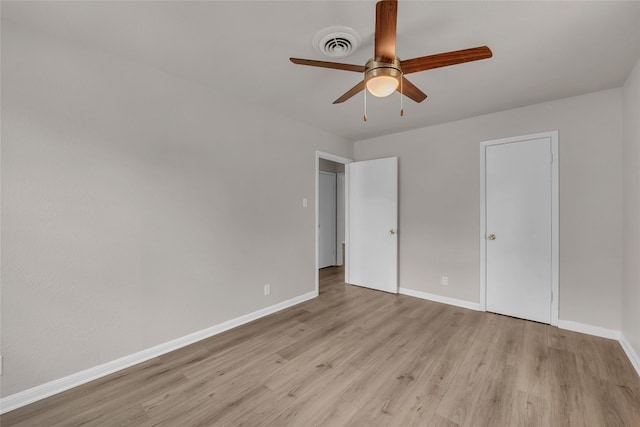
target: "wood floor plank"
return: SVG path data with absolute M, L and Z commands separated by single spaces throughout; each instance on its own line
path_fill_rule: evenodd
M 551 367 L 549 400 L 551 404 L 552 423 L 555 425 L 568 426 L 579 426 L 588 425 L 585 417 L 584 410 L 585 400 L 583 396 L 585 391 L 580 386 L 579 371 L 574 353 L 566 350 L 559 350 L 555 348 L 549 349 Z
M 453 379 L 457 367 L 448 363 L 451 353 L 461 354 L 466 343 L 475 332 L 469 325 L 475 322 L 477 313 L 469 310 L 460 309 L 450 311 L 447 317 L 443 316 L 444 325 L 434 324 L 431 332 L 447 331 L 446 337 L 436 335 L 430 343 L 427 332 L 417 346 L 406 348 L 410 354 L 402 359 L 410 363 L 388 364 L 384 375 L 379 375 L 365 387 L 369 393 L 364 393 L 359 396 L 363 409 L 350 421 L 350 425 L 382 425 L 399 423 L 405 426 L 413 422 L 416 414 L 409 413 L 404 406 L 414 396 L 431 400 L 441 400 L 441 389 L 424 390 L 423 385 L 431 382 L 435 375 L 438 375 L 443 384 L 448 384 Z M 439 340 L 447 345 L 441 346 L 431 346 Z M 418 329 L 425 330 L 425 325 L 417 324 Z M 391 360 L 401 359 L 394 355 Z
M 185 414 L 190 414 L 200 406 L 209 406 L 211 401 L 216 405 L 220 405 L 227 399 L 232 398 L 240 392 L 252 389 L 256 382 L 255 377 L 265 370 L 270 370 L 285 362 L 280 356 L 273 352 L 268 352 L 254 357 L 249 361 L 224 373 L 224 377 L 218 372 L 212 370 L 209 375 L 198 378 L 194 378 L 186 384 L 175 387 L 162 395 L 156 395 L 154 398 L 141 402 L 151 421 L 166 420 L 169 413 L 174 421 L 182 420 Z
M 414 397 L 418 398 L 421 394 L 423 384 L 428 380 L 434 367 L 441 358 L 446 356 L 445 347 L 438 344 L 451 340 L 456 341 L 448 327 L 452 318 L 456 317 L 454 312 L 450 316 L 442 315 L 439 310 L 435 310 L 435 318 L 424 318 L 425 323 L 421 329 L 429 331 L 423 332 L 415 351 L 408 357 L 404 361 L 397 371 L 393 372 L 392 378 L 377 394 L 377 398 L 371 402 L 379 408 L 376 415 L 372 417 L 374 422 L 384 419 L 405 424 L 409 424 L 413 418 L 408 405 L 412 403 Z
M 517 366 L 517 378 L 516 385 L 517 389 L 524 393 L 522 396 L 532 395 L 544 399 L 548 397 L 548 385 L 550 372 L 549 353 L 547 343 L 548 338 L 547 333 L 548 326 L 535 322 L 526 322 L 523 338 L 521 357 L 521 361 Z
M 487 381 L 481 385 L 478 401 L 472 414 L 465 421 L 464 426 L 482 427 L 505 426 L 517 425 L 512 420 L 513 415 L 512 410 L 516 392 L 516 368 L 498 361 L 491 362 L 489 375 L 487 377 Z
M 356 413 L 358 409 L 356 406 L 339 398 L 334 398 L 333 403 L 329 405 L 327 409 L 319 414 L 309 425 L 314 427 L 333 426 L 338 426 L 342 425 Z
M 220 426 L 224 427 L 297 426 L 443 426 L 448 427 L 475 426 L 640 426 L 640 380 L 618 342 L 495 314 L 480 312 L 344 284 L 342 268 L 321 269 L 319 297 L 76 388 L 0 416 L 1 426 Z
M 285 333 L 290 329 L 290 325 L 285 328 L 279 329 L 281 334 L 269 333 L 262 337 L 256 337 L 248 340 L 243 343 L 235 345 L 224 351 L 217 352 L 202 360 L 179 369 L 188 379 L 195 379 L 215 374 L 220 377 L 228 374 L 243 368 L 244 365 L 254 363 L 256 355 L 269 354 L 274 353 L 296 341 Z
M 458 427 L 461 425 L 459 424 L 454 422 L 437 414 L 434 414 L 428 423 L 423 425 L 427 425 L 430 427 Z
M 605 338 L 591 337 L 581 334 L 573 333 L 567 336 L 571 343 L 571 348 L 579 348 L 583 351 L 573 352 L 575 356 L 577 369 L 580 375 L 588 375 L 603 379 L 607 378 L 611 371 L 607 366 L 606 360 L 612 358 L 601 355 L 601 351 L 604 339 Z
M 381 388 L 393 382 L 395 377 L 399 375 L 400 370 L 404 363 L 403 357 L 411 352 L 411 346 L 413 340 L 409 340 L 402 332 L 413 329 L 419 329 L 418 325 L 402 325 L 382 335 L 387 335 L 387 339 L 383 341 L 380 334 L 373 334 L 373 339 L 350 357 L 347 363 L 360 369 L 363 373 L 341 395 L 342 399 L 361 407 L 378 399 Z M 374 366 L 386 366 L 386 370 L 377 370 Z
M 485 382 L 489 372 L 489 364 L 494 346 L 495 337 L 500 335 L 505 322 L 496 322 L 497 318 L 494 316 L 480 320 L 486 322 L 493 320 L 494 327 L 481 326 L 480 332 L 470 344 L 468 349 L 454 380 L 443 396 L 436 411 L 442 417 L 462 426 L 473 412 L 479 396 L 476 391 Z
M 548 347 L 560 350 L 566 351 L 573 346 L 570 342 L 570 336 L 573 332 L 557 328 L 547 329 Z
M 138 426 L 147 421 L 149 419 L 141 405 L 137 404 L 129 407 L 121 407 L 120 411 L 107 411 L 99 410 L 95 412 L 95 417 L 89 420 L 85 419 L 68 419 L 57 425 L 59 426 L 80 425 L 84 427 L 99 426 L 117 426 L 121 427 L 128 426 Z
M 297 426 L 304 426 L 316 424 L 320 418 L 332 410 L 337 401 L 349 408 L 349 404 L 336 396 L 356 379 L 360 373 L 357 369 L 347 364 L 336 367 L 328 366 L 319 366 L 317 370 L 318 374 L 307 378 L 299 378 L 290 390 L 280 390 L 277 406 L 283 410 L 274 417 L 268 418 L 258 425 L 265 426 L 282 426 L 286 425 Z M 336 393 L 326 393 L 327 387 Z
M 292 360 L 288 360 L 282 365 L 265 376 L 264 383 L 271 389 L 277 392 L 281 392 L 286 391 L 290 393 L 299 388 L 299 383 L 310 383 L 317 376 L 322 376 L 329 369 L 336 368 L 345 363 L 346 358 L 349 354 L 351 349 L 358 344 L 358 335 L 352 343 L 348 342 L 350 338 L 355 338 L 347 335 L 340 335 L 326 341 L 326 345 L 320 352 L 315 349 L 303 353 Z M 279 351 L 277 355 L 282 355 Z
M 535 395 L 529 394 L 520 390 L 515 390 L 514 399 L 512 406 L 511 423 L 515 426 L 540 427 L 547 427 L 552 426 L 550 407 L 550 402 Z
M 625 402 L 617 394 L 618 392 L 615 387 L 607 381 L 589 374 L 580 375 L 579 380 L 583 390 L 582 394 L 584 402 L 584 414 L 585 418 L 595 425 L 616 426 L 625 426 Z
M 66 392 L 74 396 L 63 404 L 55 405 L 40 411 L 33 417 L 24 417 L 24 421 L 14 424 L 20 426 L 81 425 L 97 418 L 104 414 L 108 417 L 113 416 L 139 399 L 144 399 L 162 390 L 174 387 L 188 380 L 179 371 L 169 370 L 161 364 L 159 360 L 155 359 L 148 362 L 143 363 L 139 370 L 128 368 L 129 375 L 114 374 L 114 379 L 107 381 L 99 381 L 79 387 L 83 392 L 76 389 Z M 14 425 L 10 419 L 6 422 L 3 415 L 2 425 Z

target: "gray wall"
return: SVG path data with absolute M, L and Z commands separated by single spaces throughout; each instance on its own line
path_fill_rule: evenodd
M 622 97 L 620 89 L 615 89 L 492 114 L 354 143 L 355 160 L 361 160 L 392 156 L 399 156 L 400 184 L 399 228 L 400 232 L 399 282 L 401 287 L 477 303 L 479 298 L 479 145 L 482 141 L 559 129 L 560 241 L 560 319 L 617 330 L 621 328 L 622 236 Z M 449 276 L 449 285 L 445 287 L 439 284 L 442 275 Z
M 315 200 L 315 150 L 320 150 L 352 158 L 351 144 L 333 135 L 229 99 L 138 63 L 62 44 L 4 22 L 2 28 L 2 309 L 3 397 L 121 357 L 315 290 L 315 205 L 302 208 L 302 197 Z M 271 283 L 271 295 L 263 297 L 263 284 Z
M 624 194 L 625 198 L 624 211 L 624 268 L 622 332 L 634 349 L 637 355 L 640 355 L 640 61 L 637 62 L 623 89 L 624 99 Z

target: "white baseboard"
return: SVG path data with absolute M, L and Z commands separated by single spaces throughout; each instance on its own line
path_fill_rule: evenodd
M 176 339 L 150 348 L 62 378 L 46 383 L 0 399 L 0 415 L 34 402 L 59 393 L 137 364 L 151 359 L 228 330 L 316 297 L 318 294 L 316 290 L 222 323 L 214 326 Z
M 582 333 L 586 334 L 610 339 L 619 340 L 620 338 L 620 331 L 590 325 L 572 321 L 560 320 L 558 322 L 558 328 Z
M 640 357 L 626 338 L 623 333 L 620 333 L 620 337 L 619 341 L 622 347 L 635 369 L 638 375 L 640 376 Z
M 419 298 L 432 301 L 465 308 L 477 311 L 479 311 L 480 307 L 479 303 L 475 303 L 463 300 L 456 299 L 442 296 L 414 290 L 406 288 L 399 288 L 399 293 L 405 295 Z

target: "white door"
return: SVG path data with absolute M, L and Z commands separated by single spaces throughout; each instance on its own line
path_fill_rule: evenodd
M 538 137 L 485 146 L 485 225 L 484 230 L 486 285 L 486 310 L 493 312 L 550 324 L 552 317 L 552 183 L 552 137 Z
M 348 191 L 348 227 L 347 268 L 346 281 L 352 284 L 394 293 L 398 292 L 397 277 L 397 248 L 398 164 L 397 157 L 350 163 L 346 167 Z
M 319 264 L 318 268 L 322 268 L 330 266 L 336 265 L 336 174 L 322 171 L 319 172 L 319 222 L 318 226 L 319 252 Z

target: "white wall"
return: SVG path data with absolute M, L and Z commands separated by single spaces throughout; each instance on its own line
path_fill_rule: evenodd
M 636 354 L 640 356 L 640 61 L 638 61 L 629 76 L 623 88 L 624 112 L 624 252 L 622 333 L 634 349 Z
M 621 89 L 614 89 L 478 117 L 354 143 L 354 159 L 362 160 L 391 156 L 399 156 L 400 182 L 399 234 L 400 238 L 399 281 L 401 287 L 471 302 L 479 303 L 479 145 L 482 141 L 559 129 L 560 241 L 560 319 L 617 330 L 621 328 L 622 234 L 622 110 Z M 439 284 L 442 275 L 449 276 L 449 285 L 445 287 Z M 431 108 L 428 102 L 421 108 Z
M 317 149 L 352 158 L 351 144 L 337 137 L 261 109 L 250 107 L 146 66 L 98 52 L 71 47 L 3 21 L 2 30 L 2 310 L 3 397 L 121 357 L 315 290 L 314 205 L 302 209 L 302 197 L 314 200 L 315 153 Z M 263 297 L 263 284 L 271 283 L 271 296 Z

